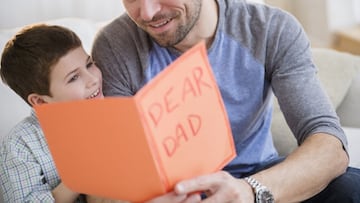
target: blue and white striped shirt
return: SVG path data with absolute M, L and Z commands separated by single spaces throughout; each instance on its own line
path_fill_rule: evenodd
M 51 192 L 61 181 L 57 171 L 41 128 L 34 112 L 31 112 L 31 115 L 23 120 L 13 128 L 9 135 L 2 141 L 0 149 L 0 180 L 5 202 L 55 202 Z M 79 197 L 78 202 L 82 202 Z

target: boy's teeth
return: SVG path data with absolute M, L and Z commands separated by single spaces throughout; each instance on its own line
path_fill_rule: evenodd
M 93 93 L 93 94 L 89 96 L 89 98 L 93 98 L 97 96 L 99 94 L 99 90 L 97 90 L 97 91 Z

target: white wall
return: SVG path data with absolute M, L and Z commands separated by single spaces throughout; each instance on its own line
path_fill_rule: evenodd
M 293 3 L 292 9 L 293 14 L 297 17 L 304 27 L 311 40 L 313 45 L 320 46 L 327 46 L 328 42 L 331 41 L 331 34 L 328 17 L 327 15 L 328 11 L 327 0 L 294 0 Z
M 97 21 L 103 21 L 115 18 L 123 11 L 122 0 L 56 0 L 0 0 L 0 29 L 17 27 L 32 23 L 51 19 L 67 17 L 81 17 Z M 333 32 L 340 28 L 353 25 L 357 22 L 360 23 L 360 0 L 247 0 L 262 3 L 266 3 L 283 8 L 293 13 L 303 25 L 309 36 L 314 46 L 325 47 L 330 45 L 333 39 Z
M 355 13 L 355 17 L 358 24 L 360 24 L 360 0 L 356 0 L 354 1 L 353 12 Z
M 328 2 L 327 4 L 328 8 L 327 13 L 329 24 L 329 26 L 331 30 L 335 30 L 339 28 L 351 26 L 357 23 L 356 20 L 356 16 L 355 12 L 356 12 L 355 8 L 360 11 L 360 6 L 356 8 L 356 4 L 358 4 L 359 0 L 340 0 L 342 1 L 336 0 L 327 0 Z
M 328 47 L 332 44 L 334 37 L 334 33 L 339 29 L 346 27 L 353 26 L 356 24 L 360 24 L 360 0 L 265 0 L 266 3 L 282 8 L 294 14 L 301 23 L 306 31 L 312 42 L 313 46 L 322 47 Z
M 103 21 L 115 18 L 124 11 L 121 0 L 45 0 L 0 0 L 0 29 L 10 28 L 23 26 L 27 24 L 58 18 L 71 17 L 81 17 L 97 21 Z M 264 0 L 248 0 L 263 4 Z
M 58 18 L 71 17 L 82 17 L 97 21 L 102 21 L 114 18 L 123 12 L 122 0 L 102 0 L 104 1 L 96 0 L 0 0 L 0 29 L 24 26 L 24 25 L 41 21 Z

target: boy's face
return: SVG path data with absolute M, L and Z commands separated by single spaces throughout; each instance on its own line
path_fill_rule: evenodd
M 50 91 L 53 96 L 41 96 L 45 103 L 49 103 L 63 101 L 86 99 L 99 98 L 103 98 L 102 85 L 102 75 L 99 69 L 95 64 L 91 57 L 87 54 L 81 46 L 68 52 L 65 56 L 61 57 L 59 61 L 53 66 L 50 75 Z

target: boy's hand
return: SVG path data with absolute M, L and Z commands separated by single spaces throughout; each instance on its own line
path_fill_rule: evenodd
M 55 202 L 74 202 L 79 195 L 79 193 L 74 192 L 68 188 L 65 184 L 61 182 L 59 185 L 52 190 L 52 194 L 55 200 Z

